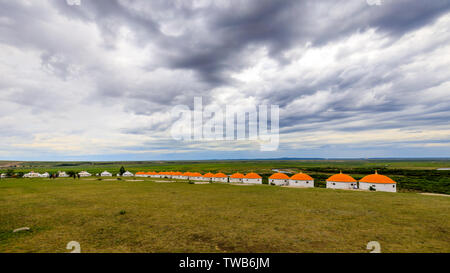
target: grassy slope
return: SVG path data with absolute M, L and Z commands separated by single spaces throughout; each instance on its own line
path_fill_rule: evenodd
M 390 193 L 343 191 L 323 189 L 298 189 L 263 186 L 238 186 L 219 184 L 195 185 L 184 183 L 158 183 L 147 181 L 139 182 L 60 179 L 53 181 L 45 179 L 8 179 L 0 182 L 0 252 L 67 252 L 65 246 L 71 240 L 80 241 L 82 252 L 349 252 L 368 252 L 365 248 L 367 242 L 375 240 L 381 243 L 382 252 L 450 252 L 450 199 L 446 197 L 421 195 L 413 193 Z M 25 226 L 31 227 L 33 232 L 11 233 L 13 229 Z M 127 211 L 123 216 L 119 213 L 123 210 Z

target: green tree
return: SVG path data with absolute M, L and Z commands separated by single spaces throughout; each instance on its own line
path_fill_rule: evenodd
M 15 174 L 13 169 L 8 169 L 6 172 L 6 176 L 9 177 L 13 177 L 14 175 Z
M 123 166 L 122 165 L 119 172 L 120 176 L 124 175 L 122 174 L 126 172 L 125 168 Z

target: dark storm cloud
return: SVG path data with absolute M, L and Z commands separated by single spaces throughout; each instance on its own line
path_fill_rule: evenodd
M 267 46 L 271 55 L 281 61 L 285 61 L 280 54 L 292 47 L 304 45 L 308 42 L 317 45 L 325 44 L 366 28 L 374 27 L 394 37 L 399 37 L 432 21 L 450 9 L 450 2 L 445 0 L 427 1 L 386 1 L 381 7 L 373 7 L 362 1 L 268 1 L 231 1 L 223 6 L 212 3 L 197 9 L 188 4 L 180 5 L 158 1 L 143 6 L 151 5 L 151 9 L 138 10 L 140 1 L 130 1 L 84 0 L 80 7 L 69 6 L 62 1 L 53 1 L 59 10 L 67 16 L 97 23 L 109 45 L 114 45 L 113 41 L 119 27 L 124 24 L 137 32 L 141 43 L 155 43 L 166 49 L 166 63 L 160 64 L 169 67 L 196 71 L 203 80 L 213 85 L 222 85 L 230 81 L 229 72 L 238 71 L 250 65 L 252 61 L 247 58 L 254 45 Z M 180 37 L 170 37 L 161 33 L 161 25 L 154 19 L 156 10 L 162 14 L 172 15 L 172 20 L 184 20 L 188 28 Z M 193 25 L 193 20 L 200 20 L 199 24 Z

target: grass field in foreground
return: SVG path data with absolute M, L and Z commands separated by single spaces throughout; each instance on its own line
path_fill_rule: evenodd
M 240 186 L 225 184 L 196 185 L 185 183 L 157 183 L 153 181 L 101 181 L 92 178 L 79 180 L 67 179 L 5 179 L 0 182 L 0 252 L 68 252 L 65 247 L 69 241 L 79 241 L 82 252 L 368 252 L 365 247 L 369 241 L 380 241 L 382 252 L 450 252 L 450 198 L 443 196 L 426 196 L 415 193 L 389 193 L 333 190 L 316 188 L 312 189 L 295 189 L 263 185 L 251 186 Z M 12 233 L 13 228 L 30 227 L 31 231 Z

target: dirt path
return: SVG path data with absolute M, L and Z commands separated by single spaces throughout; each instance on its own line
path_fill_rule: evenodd
M 441 196 L 450 197 L 450 195 L 445 194 L 431 193 L 420 193 L 418 194 L 433 196 Z

